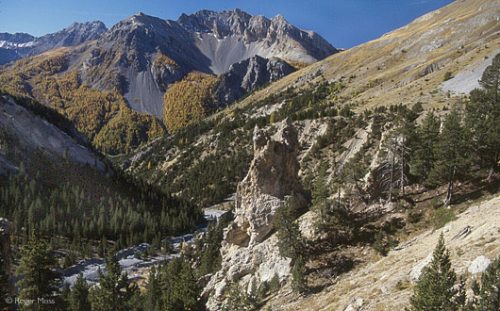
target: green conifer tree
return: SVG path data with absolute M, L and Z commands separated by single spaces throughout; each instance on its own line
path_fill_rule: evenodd
M 200 289 L 197 283 L 194 271 L 190 263 L 186 260 L 182 260 L 181 267 L 179 272 L 178 281 L 174 283 L 174 299 L 178 301 L 181 307 L 179 310 L 198 310 L 198 297 L 200 293 Z
M 305 268 L 305 264 L 304 260 L 302 256 L 299 256 L 294 262 L 292 268 L 292 288 L 296 291 L 300 293 L 304 292 L 306 289 L 306 282 L 304 273 Z
M 292 261 L 301 256 L 304 250 L 304 243 L 299 228 L 298 223 L 295 221 L 298 215 L 297 206 L 294 196 L 290 196 L 285 199 L 284 206 L 277 210 L 275 217 L 276 228 L 277 228 L 278 245 L 281 256 L 292 258 Z
M 106 259 L 106 273 L 99 271 L 99 287 L 93 287 L 90 291 L 90 302 L 93 311 L 123 311 L 130 310 L 129 301 L 134 294 L 139 289 L 133 285 L 129 285 L 126 273 L 122 273 L 118 261 L 114 256 L 108 256 Z
M 312 208 L 317 214 L 316 226 L 321 229 L 327 225 L 326 219 L 328 214 L 329 206 L 329 188 L 327 182 L 327 166 L 323 163 L 319 168 L 317 176 L 313 184 L 312 191 Z
M 433 253 L 433 257 L 431 263 L 423 269 L 422 273 L 414 290 L 414 294 L 410 299 L 411 306 L 409 311 L 446 310 L 449 311 L 459 310 L 463 305 L 463 290 L 456 286 L 457 277 L 451 266 L 448 249 L 446 249 L 443 235 L 441 234 L 437 245 Z
M 239 288 L 237 283 L 230 284 L 226 294 L 227 301 L 223 307 L 221 311 L 254 311 L 259 309 L 251 297 L 247 294 L 245 290 Z
M 21 258 L 19 266 L 17 270 L 17 274 L 20 279 L 17 284 L 19 288 L 19 298 L 24 301 L 32 301 L 33 304 L 26 303 L 21 305 L 21 310 L 53 310 L 57 296 L 60 281 L 55 270 L 57 263 L 51 249 L 46 241 L 38 238 L 34 232 L 29 241 L 21 248 Z
M 145 309 L 153 311 L 161 311 L 161 289 L 160 285 L 159 274 L 154 266 L 151 269 L 146 287 L 145 304 Z
M 492 64 L 485 69 L 480 82 L 482 89 L 473 90 L 470 94 L 470 102 L 466 105 L 465 118 L 465 125 L 470 129 L 472 136 L 471 141 L 480 166 L 489 169 L 488 178 L 489 180 L 498 169 L 498 163 L 500 159 L 500 130 L 500 54 L 497 54 L 493 60 Z
M 69 306 L 71 311 L 86 311 L 91 309 L 89 298 L 89 287 L 85 279 L 81 273 L 80 273 L 76 280 L 76 281 L 69 295 Z
M 455 183 L 458 177 L 462 177 L 467 174 L 467 169 L 470 162 L 469 147 L 467 140 L 468 135 L 461 123 L 461 117 L 458 111 L 454 110 L 446 116 L 436 149 L 437 160 L 433 168 L 430 173 L 429 178 L 438 184 L 445 181 L 448 185 L 446 195 L 444 202 L 445 206 L 451 204 Z
M 5 269 L 5 259 L 2 257 L 4 256 L 0 251 L 0 310 L 7 309 L 9 306 L 6 302 L 5 298 L 9 297 L 9 289 L 10 287 L 9 282 L 8 273 Z
M 415 142 L 413 146 L 412 155 L 410 162 L 410 171 L 417 177 L 420 182 L 424 182 L 427 178 L 434 165 L 436 158 L 435 151 L 436 153 L 436 145 L 438 141 L 440 124 L 439 119 L 430 111 L 423 120 L 421 125 L 416 130 Z

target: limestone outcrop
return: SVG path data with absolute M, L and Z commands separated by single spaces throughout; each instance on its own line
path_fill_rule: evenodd
M 274 232 L 274 224 L 276 211 L 283 206 L 285 197 L 292 194 L 302 202 L 302 189 L 298 178 L 299 166 L 297 158 L 299 147 L 297 132 L 290 120 L 284 120 L 277 133 L 272 137 L 262 130 L 256 127 L 254 131 L 253 141 L 254 145 L 254 158 L 251 164 L 247 175 L 238 185 L 235 201 L 234 222 L 225 229 L 225 237 L 221 247 L 222 262 L 221 269 L 213 275 L 205 289 L 204 294 L 208 299 L 207 307 L 211 310 L 219 310 L 224 300 L 224 291 L 230 283 L 238 283 L 240 287 L 250 291 L 252 287 L 257 288 L 262 282 L 269 282 L 275 275 L 282 281 L 286 280 L 290 273 L 290 259 L 282 257 L 279 253 L 278 240 Z
M 273 223 L 276 210 L 282 206 L 285 195 L 302 192 L 298 178 L 299 164 L 297 158 L 299 146 L 296 130 L 289 120 L 284 120 L 274 139 L 256 126 L 253 137 L 254 147 L 254 158 L 250 166 L 249 172 L 237 188 L 235 210 L 235 220 L 225 237 L 228 243 L 244 246 L 254 245 L 263 241 L 273 229 Z

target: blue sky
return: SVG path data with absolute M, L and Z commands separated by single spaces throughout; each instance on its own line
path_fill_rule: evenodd
M 293 24 L 301 28 L 316 31 L 337 47 L 351 47 L 378 37 L 387 32 L 404 25 L 421 15 L 452 2 L 452 0 L 202 0 L 61 0 L 0 0 L 0 32 L 27 32 L 37 36 L 60 30 L 75 21 L 84 21 L 101 20 L 109 27 L 121 20 L 139 11 L 166 19 L 176 19 L 182 13 L 192 13 L 201 9 L 221 10 L 239 8 L 251 14 L 271 17 L 280 13 Z

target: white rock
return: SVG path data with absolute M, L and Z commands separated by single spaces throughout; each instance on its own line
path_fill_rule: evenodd
M 491 263 L 491 262 L 487 257 L 483 256 L 478 256 L 478 257 L 474 259 L 470 265 L 469 264 L 468 270 L 471 274 L 475 274 L 484 272 Z
M 410 279 L 414 282 L 418 281 L 418 279 L 419 279 L 423 269 L 432 261 L 432 257 L 433 255 L 431 252 L 428 256 L 415 266 L 412 269 L 410 273 Z
M 364 302 L 362 298 L 356 298 L 356 300 L 354 302 L 347 306 L 347 308 L 343 310 L 346 311 L 357 311 L 361 310 L 361 306 L 362 307 Z

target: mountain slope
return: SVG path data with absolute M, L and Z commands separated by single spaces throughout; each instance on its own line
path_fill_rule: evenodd
M 402 309 L 408 306 L 408 302 L 412 293 L 411 289 L 415 282 L 415 278 L 429 261 L 440 234 L 444 234 L 447 248 L 450 250 L 453 267 L 459 275 L 467 275 L 467 279 L 477 279 L 482 270 L 474 267 L 474 263 L 483 257 L 492 261 L 497 257 L 500 246 L 499 240 L 500 206 L 500 196 L 496 195 L 471 205 L 453 221 L 447 224 L 444 228 L 437 230 L 432 229 L 410 237 L 399 247 L 391 252 L 385 257 L 380 258 L 375 254 L 370 254 L 372 261 L 365 262 L 352 271 L 332 280 L 332 284 L 323 291 L 305 298 L 291 298 L 288 290 L 284 292 L 266 306 L 274 310 L 299 310 L 310 311 L 343 310 L 379 310 Z M 371 252 L 364 249 L 365 254 Z
M 227 71 L 231 65 L 256 55 L 266 58 L 277 57 L 293 63 L 304 63 L 309 64 L 328 56 L 336 51 L 329 43 L 314 32 L 301 30 L 288 23 L 283 16 L 279 15 L 270 20 L 262 16 L 252 16 L 245 12 L 237 9 L 232 11 L 224 11 L 220 13 L 204 10 L 191 15 L 183 15 L 177 20 L 183 27 L 197 34 L 195 42 L 204 55 L 211 60 L 210 68 L 213 73 L 219 74 Z
M 24 107 L 19 105 L 15 100 L 8 96 L 2 96 L 0 99 L 0 130 L 5 141 L 2 141 L 3 147 L 1 151 L 5 161 L 15 161 L 16 165 L 21 161 L 28 161 L 31 155 L 37 152 L 42 152 L 49 158 L 62 160 L 65 159 L 81 165 L 88 165 L 93 167 L 97 170 L 104 171 L 106 167 L 104 163 L 90 150 L 79 143 L 77 139 L 64 132 L 59 128 L 40 117 L 35 115 Z M 17 151 L 12 150 L 12 145 L 16 145 Z
M 425 107 L 442 107 L 450 104 L 447 91 L 441 90 L 447 71 L 453 76 L 457 76 L 463 71 L 471 71 L 475 68 L 481 67 L 500 51 L 500 24 L 498 17 L 500 6 L 497 1 L 485 0 L 463 0 L 454 2 L 449 5 L 421 17 L 406 26 L 391 32 L 377 39 L 345 51 L 338 53 L 286 77 L 278 82 L 246 99 L 234 109 L 240 108 L 273 94 L 282 92 L 291 86 L 304 89 L 310 82 L 333 81 L 342 82 L 343 88 L 338 99 L 341 103 L 348 104 L 360 110 L 369 107 L 402 103 L 406 104 L 423 103 Z M 474 79 L 478 80 L 482 71 L 478 70 Z
M 192 15 L 182 15 L 178 21 L 165 20 L 139 13 L 116 24 L 97 41 L 95 45 L 87 49 L 80 60 L 82 68 L 82 78 L 91 85 L 101 89 L 110 89 L 110 81 L 120 80 L 121 91 L 133 109 L 162 117 L 163 105 L 163 94 L 170 85 L 186 76 L 188 72 L 197 71 L 209 74 L 219 75 L 229 71 L 232 64 L 240 62 L 257 55 L 266 58 L 278 57 L 286 61 L 309 64 L 337 51 L 316 33 L 302 31 L 291 25 L 280 16 L 270 20 L 260 16 L 253 17 L 239 10 L 219 12 L 201 11 Z M 213 105 L 223 105 L 226 103 L 215 103 Z M 73 67 L 81 66 L 78 62 Z
M 61 48 L 27 59 L 20 60 L 0 73 L 0 88 L 15 96 L 26 96 L 34 98 L 39 102 L 53 108 L 66 117 L 73 123 L 78 131 L 86 136 L 91 143 L 102 151 L 111 154 L 127 152 L 148 140 L 164 134 L 164 128 L 160 121 L 151 116 L 138 113 L 130 109 L 121 95 L 116 91 L 101 92 L 91 88 L 86 84 L 82 82 L 78 73 L 74 71 L 66 71 L 71 61 L 67 53 L 67 48 Z

